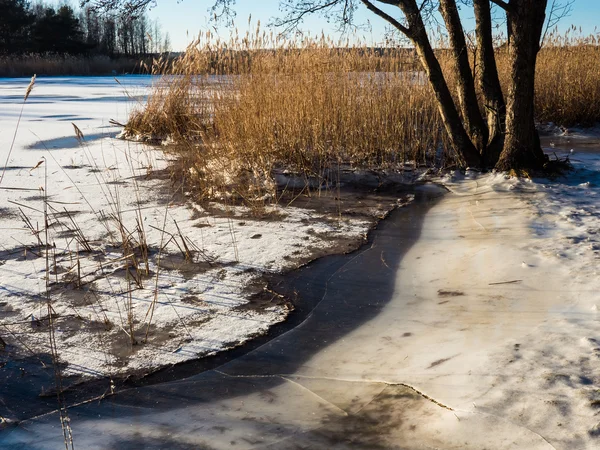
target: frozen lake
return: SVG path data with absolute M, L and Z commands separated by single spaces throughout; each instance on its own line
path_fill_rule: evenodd
M 593 135 L 577 134 L 543 139 L 548 151 L 571 156 L 576 171 L 554 180 L 509 178 L 502 174 L 450 173 L 436 181 L 445 188 L 427 184 L 416 188 L 416 202 L 391 214 L 357 253 L 321 259 L 280 279 L 278 290 L 303 297 L 307 309 L 293 326 L 248 351 L 198 373 L 163 372 L 147 385 L 126 388 L 67 410 L 76 448 L 208 448 L 273 449 L 328 448 L 595 449 L 599 446 L 600 339 L 598 262 L 600 258 L 600 160 Z M 181 265 L 159 280 L 170 300 L 159 301 L 166 325 L 172 311 L 206 315 L 205 309 L 223 308 L 208 323 L 223 322 L 223 329 L 198 327 L 190 341 L 174 339 L 139 350 L 120 362 L 133 367 L 148 361 L 183 361 L 180 348 L 193 355 L 225 348 L 233 332 L 245 340 L 261 322 L 265 329 L 287 316 L 283 305 L 238 315 L 251 269 L 261 271 L 289 269 L 289 249 L 325 232 L 357 237 L 369 227 L 365 217 L 330 228 L 310 210 L 292 210 L 283 222 L 256 222 L 190 214 L 189 205 L 173 203 L 163 181 L 144 175 L 167 166 L 163 153 L 112 139 L 108 120 L 125 121 L 128 112 L 145 93 L 146 78 L 131 88 L 132 101 L 124 101 L 122 87 L 102 78 L 103 88 L 81 80 L 40 86 L 38 103 L 25 104 L 24 121 L 0 191 L 1 226 L 6 238 L 0 264 L 2 324 L 26 321 L 26 326 L 4 325 L 28 345 L 42 345 L 48 333 L 30 332 L 45 301 L 43 262 L 33 254 L 23 255 L 23 242 L 36 252 L 36 238 L 24 224 L 15 202 L 27 206 L 31 224 L 43 223 L 40 196 L 62 193 L 51 201 L 82 206 L 86 198 L 92 210 L 111 209 L 94 174 L 113 174 L 106 180 L 135 219 L 137 193 L 143 193 L 145 222 L 160 229 L 166 210 L 205 252 L 218 255 L 223 281 L 209 271 L 186 279 Z M 1 448 L 46 449 L 64 445 L 58 411 L 20 416 L 19 396 L 11 396 L 6 384 L 0 401 L 6 421 L 0 432 Z M 106 361 L 116 354 L 72 340 L 58 323 L 59 349 L 80 367 L 100 373 L 124 367 Z M 26 80 L 0 81 L 0 102 L 5 102 L 0 138 L 0 159 L 5 160 L 14 131 Z M 73 306 L 85 320 L 99 304 L 56 295 L 56 308 L 73 322 Z M 96 216 L 88 211 L 75 216 L 91 242 L 108 240 Z M 109 131 L 82 147 L 73 137 L 71 120 L 90 136 Z M 152 285 L 137 292 L 140 320 L 153 297 Z M 194 291 L 207 305 L 177 302 L 184 292 Z M 8 350 L 16 352 L 19 341 L 5 331 L 1 336 L 9 343 Z M 59 177 L 43 195 L 39 189 L 49 175 Z M 117 250 L 106 244 L 100 250 L 117 260 Z M 33 168 L 43 155 L 49 172 Z M 108 321 L 128 330 L 115 313 Z M 160 233 L 149 232 L 149 242 L 160 242 Z M 230 224 L 240 238 L 232 245 Z M 190 315 L 182 321 L 186 325 L 202 316 Z M 115 283 L 119 277 L 115 270 L 107 279 Z M 180 332 L 181 319 L 168 332 Z M 12 371 L 10 358 L 0 370 Z M 84 320 L 78 329 L 83 333 L 90 326 Z M 329 245 L 323 237 L 311 245 Z M 114 305 L 125 305 L 118 295 Z M 193 227 L 206 221 L 211 227 Z
M 160 150 L 114 138 L 132 110 L 141 107 L 154 78 L 136 77 L 91 77 L 39 78 L 24 105 L 23 98 L 30 79 L 0 79 L 0 160 L 3 168 L 0 186 L 0 229 L 4 235 L 0 248 L 0 366 L 1 420 L 20 420 L 56 407 L 53 359 L 57 361 L 63 378 L 63 388 L 71 392 L 92 379 L 101 393 L 118 391 L 124 379 L 240 346 L 249 339 L 266 334 L 271 326 L 284 320 L 292 308 L 288 300 L 269 293 L 265 274 L 293 269 L 319 255 L 344 251 L 360 244 L 376 219 L 397 204 L 396 196 L 365 201 L 360 213 L 351 205 L 346 215 L 332 210 L 315 211 L 315 207 L 266 207 L 264 218 L 253 217 L 246 208 L 214 204 L 200 206 L 189 201 L 180 181 L 171 177 L 168 156 Z M 87 398 L 85 392 L 72 399 Z

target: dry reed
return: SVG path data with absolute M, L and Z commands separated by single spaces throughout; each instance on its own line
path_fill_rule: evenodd
M 161 140 L 168 136 L 181 144 L 191 179 L 204 194 L 215 197 L 226 193 L 252 200 L 273 193 L 272 171 L 279 168 L 320 180 L 341 164 L 372 168 L 402 168 L 407 164 L 432 162 L 440 146 L 443 134 L 434 98 L 416 70 L 412 51 L 342 46 L 325 38 L 288 41 L 256 31 L 256 34 L 233 38 L 230 42 L 212 42 L 212 35 L 205 36 L 205 42 L 190 46 L 184 56 L 168 65 L 156 60 L 153 72 L 169 72 L 155 88 L 145 107 L 132 115 L 126 129 L 127 134 Z
M 112 58 L 103 55 L 91 56 L 81 56 L 54 54 L 27 54 L 23 55 L 0 55 L 0 77 L 16 77 L 29 76 L 33 73 L 46 76 L 69 75 L 104 75 L 134 73 L 141 73 L 141 67 L 140 58 L 127 57 L 123 56 Z
M 168 137 L 176 141 L 189 179 L 201 193 L 210 197 L 232 195 L 250 200 L 274 193 L 273 171 L 284 170 L 322 182 L 341 165 L 372 169 L 403 169 L 408 165 L 452 163 L 452 157 L 446 150 L 443 128 L 432 92 L 421 72 L 412 51 L 400 49 L 377 49 L 334 42 L 324 37 L 318 39 L 284 40 L 256 29 L 256 33 L 233 37 L 229 42 L 216 41 L 209 33 L 188 48 L 183 57 L 171 62 L 155 61 L 153 73 L 169 73 L 156 86 L 144 108 L 133 113 L 126 127 L 126 134 L 160 141 Z M 600 60 L 595 38 L 575 39 L 551 35 L 540 54 L 537 81 L 536 109 L 538 120 L 570 126 L 575 124 L 590 125 L 600 120 Z M 509 68 L 505 47 L 498 46 L 498 63 L 501 78 L 505 86 Z M 449 67 L 445 52 L 438 51 L 443 67 Z M 453 85 L 451 70 L 447 70 L 449 85 Z
M 593 35 L 582 37 L 577 35 L 577 31 L 574 27 L 563 35 L 551 34 L 538 57 L 538 68 L 536 74 L 536 97 L 535 104 L 537 120 L 541 122 L 550 122 L 567 127 L 572 126 L 592 126 L 600 121 L 600 50 L 598 37 Z

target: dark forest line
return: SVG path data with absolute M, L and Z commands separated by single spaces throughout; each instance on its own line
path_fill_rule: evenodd
M 0 76 L 30 76 L 34 73 L 41 75 L 89 75 L 135 73 L 143 73 L 143 62 L 150 62 L 151 58 L 170 51 L 170 43 L 168 33 L 163 35 L 159 21 L 152 21 L 144 14 L 134 17 L 108 13 L 99 13 L 91 8 L 75 9 L 68 5 L 56 6 L 39 3 L 32 4 L 25 0 L 0 0 Z

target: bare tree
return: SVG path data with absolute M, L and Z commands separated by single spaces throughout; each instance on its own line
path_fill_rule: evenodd
M 351 10 L 360 2 L 368 9 L 391 24 L 413 43 L 438 102 L 439 110 L 451 144 L 464 165 L 494 167 L 501 169 L 540 169 L 547 159 L 541 149 L 533 117 L 535 67 L 548 0 L 473 0 L 476 24 L 477 60 L 480 67 L 475 77 L 469 64 L 464 31 L 461 23 L 456 0 L 306 0 L 300 1 L 286 0 L 288 5 L 293 3 L 293 8 L 286 8 L 287 15 L 280 20 L 281 24 L 298 24 L 304 17 L 298 12 L 328 10 L 337 7 L 340 20 L 344 20 L 344 11 Z M 431 17 L 436 7 L 444 20 L 448 32 L 451 54 L 458 81 L 458 104 L 455 104 L 426 29 L 427 18 Z M 506 16 L 509 45 L 510 81 L 505 102 L 498 76 L 493 40 L 490 2 L 502 9 Z M 483 118 L 478 105 L 475 87 L 475 78 L 482 91 L 487 120 Z M 390 14 L 384 5 L 398 7 L 399 17 Z
M 514 169 L 541 169 L 547 160 L 541 148 L 534 121 L 534 87 L 536 63 L 545 22 L 548 0 L 460 0 L 473 9 L 476 23 L 476 50 L 477 70 L 473 71 L 469 61 L 465 36 L 456 0 L 281 0 L 282 16 L 275 23 L 285 29 L 294 29 L 310 14 L 321 14 L 335 19 L 342 25 L 351 24 L 358 6 L 363 6 L 387 22 L 410 40 L 414 47 L 437 100 L 439 111 L 451 145 L 464 166 L 496 168 L 503 170 Z M 457 102 L 455 102 L 428 33 L 427 26 L 438 10 L 448 31 L 450 53 L 458 80 Z M 491 8 L 493 4 L 506 15 L 510 76 L 505 98 L 500 85 L 493 42 Z M 83 0 L 84 2 L 95 1 L 112 8 L 119 7 L 130 13 L 152 4 L 154 0 Z M 229 19 L 233 17 L 235 0 L 213 0 L 212 13 L 217 17 Z M 572 0 L 561 2 L 553 0 L 550 7 L 549 24 L 569 13 Z M 476 83 L 482 92 L 484 114 L 482 114 L 477 98 Z

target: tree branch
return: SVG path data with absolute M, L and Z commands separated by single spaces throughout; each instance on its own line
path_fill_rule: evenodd
M 510 5 L 504 1 L 502 0 L 490 0 L 492 3 L 498 6 L 507 12 L 512 12 L 512 9 Z
M 280 0 L 280 9 L 286 12 L 285 16 L 281 18 L 276 18 L 272 23 L 274 26 L 283 28 L 283 34 L 296 30 L 303 21 L 305 16 L 318 13 L 326 16 L 343 2 L 343 11 L 340 20 L 344 26 L 351 22 L 352 4 L 352 0 L 330 0 L 308 1 Z
M 115 12 L 119 12 L 124 15 L 133 16 L 133 17 L 137 16 L 147 9 L 155 6 L 157 0 L 80 0 L 79 5 L 83 8 L 89 6 L 93 10 L 98 11 Z
M 395 27 L 400 31 L 407 36 L 410 36 L 411 30 L 402 24 L 397 20 L 379 8 L 372 4 L 370 0 L 361 0 L 364 5 L 372 12 L 385 20 Z M 384 3 L 391 4 L 395 4 L 390 1 L 380 0 Z
M 569 16 L 572 11 L 572 6 L 575 0 L 568 0 L 564 2 L 558 2 L 557 0 L 553 0 L 550 9 L 546 26 L 541 39 L 542 47 L 546 40 L 546 37 L 550 30 L 554 27 L 565 17 Z
M 397 6 L 398 1 L 396 0 L 377 0 L 381 3 L 389 4 L 390 5 Z

